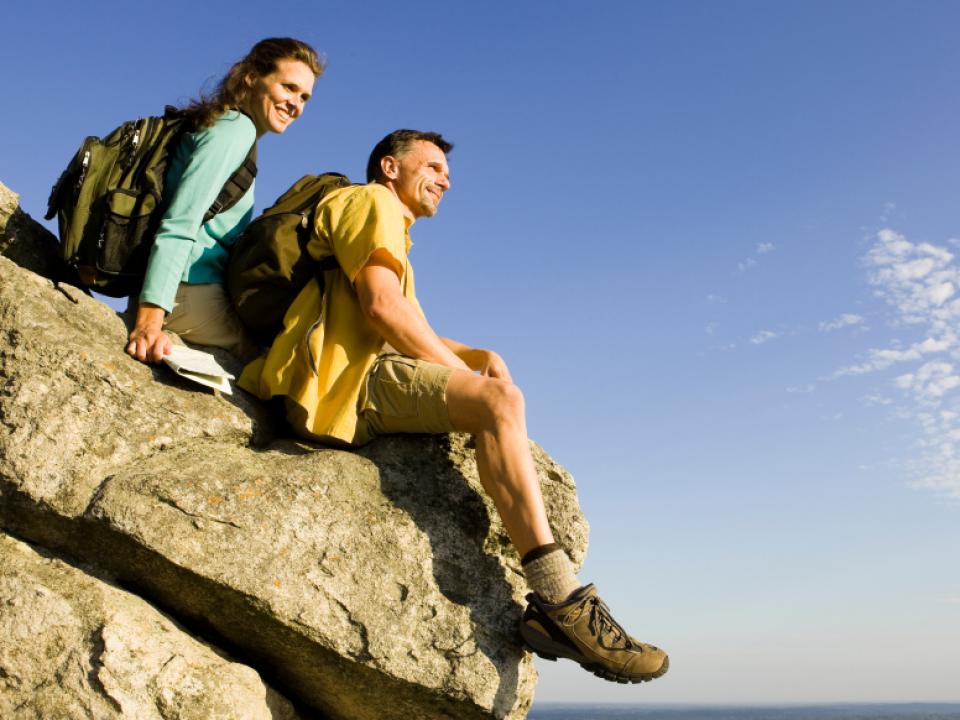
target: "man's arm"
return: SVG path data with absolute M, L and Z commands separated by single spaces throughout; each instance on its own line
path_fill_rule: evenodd
M 396 261 L 386 251 L 378 250 L 372 254 L 370 259 L 357 275 L 354 282 L 361 307 L 368 321 L 391 346 L 404 355 L 458 369 L 470 371 L 470 366 L 447 344 L 440 339 L 422 316 L 403 295 Z
M 504 360 L 494 351 L 470 347 L 449 338 L 439 338 L 443 343 L 452 351 L 471 369 L 477 371 L 482 375 L 512 382 L 511 376 Z
M 354 280 L 360 304 L 368 320 L 392 347 L 407 356 L 463 370 L 478 371 L 483 375 L 512 382 L 508 368 L 500 356 L 492 351 L 470 347 L 454 340 L 437 336 L 424 318 L 407 300 L 403 295 L 398 274 L 399 268 L 391 256 L 385 251 L 376 251 Z

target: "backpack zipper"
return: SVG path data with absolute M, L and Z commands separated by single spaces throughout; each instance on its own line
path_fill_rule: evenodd
M 86 175 L 89 164 L 90 164 L 91 153 L 88 149 L 84 154 L 80 170 L 75 186 L 75 193 L 79 194 L 81 188 Z

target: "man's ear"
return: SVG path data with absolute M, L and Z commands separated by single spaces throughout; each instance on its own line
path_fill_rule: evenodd
M 381 158 L 381 171 L 383 176 L 388 179 L 396 179 L 399 171 L 399 160 L 394 156 L 388 155 Z

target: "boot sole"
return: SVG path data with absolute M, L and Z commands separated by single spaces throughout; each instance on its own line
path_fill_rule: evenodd
M 665 657 L 662 665 L 657 671 L 636 675 L 628 675 L 617 673 L 589 660 L 582 654 L 571 652 L 570 648 L 555 641 L 530 627 L 523 622 L 520 626 L 520 634 L 527 648 L 543 659 L 554 662 L 560 657 L 574 661 L 586 670 L 603 679 L 624 684 L 646 682 L 660 677 L 666 673 L 669 667 L 669 658 Z

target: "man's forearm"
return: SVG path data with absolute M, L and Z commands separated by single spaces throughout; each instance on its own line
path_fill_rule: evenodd
M 472 348 L 452 339 L 444 337 L 439 337 L 439 340 L 449 349 L 460 358 L 463 359 L 464 354 L 468 353 L 474 348 Z
M 478 372 L 482 375 L 512 382 L 511 374 L 505 362 L 496 352 L 484 349 L 471 347 L 449 338 L 439 338 L 442 342 L 464 362 L 470 370 Z
M 469 367 L 475 370 L 480 362 L 482 362 L 481 356 L 484 351 L 466 345 L 458 341 L 444 337 L 439 337 L 440 341 Z
M 385 307 L 378 308 L 376 312 L 368 313 L 367 318 L 386 342 L 399 352 L 410 357 L 464 370 L 470 369 L 454 350 L 435 333 L 427 322 L 405 298 L 397 297 Z

